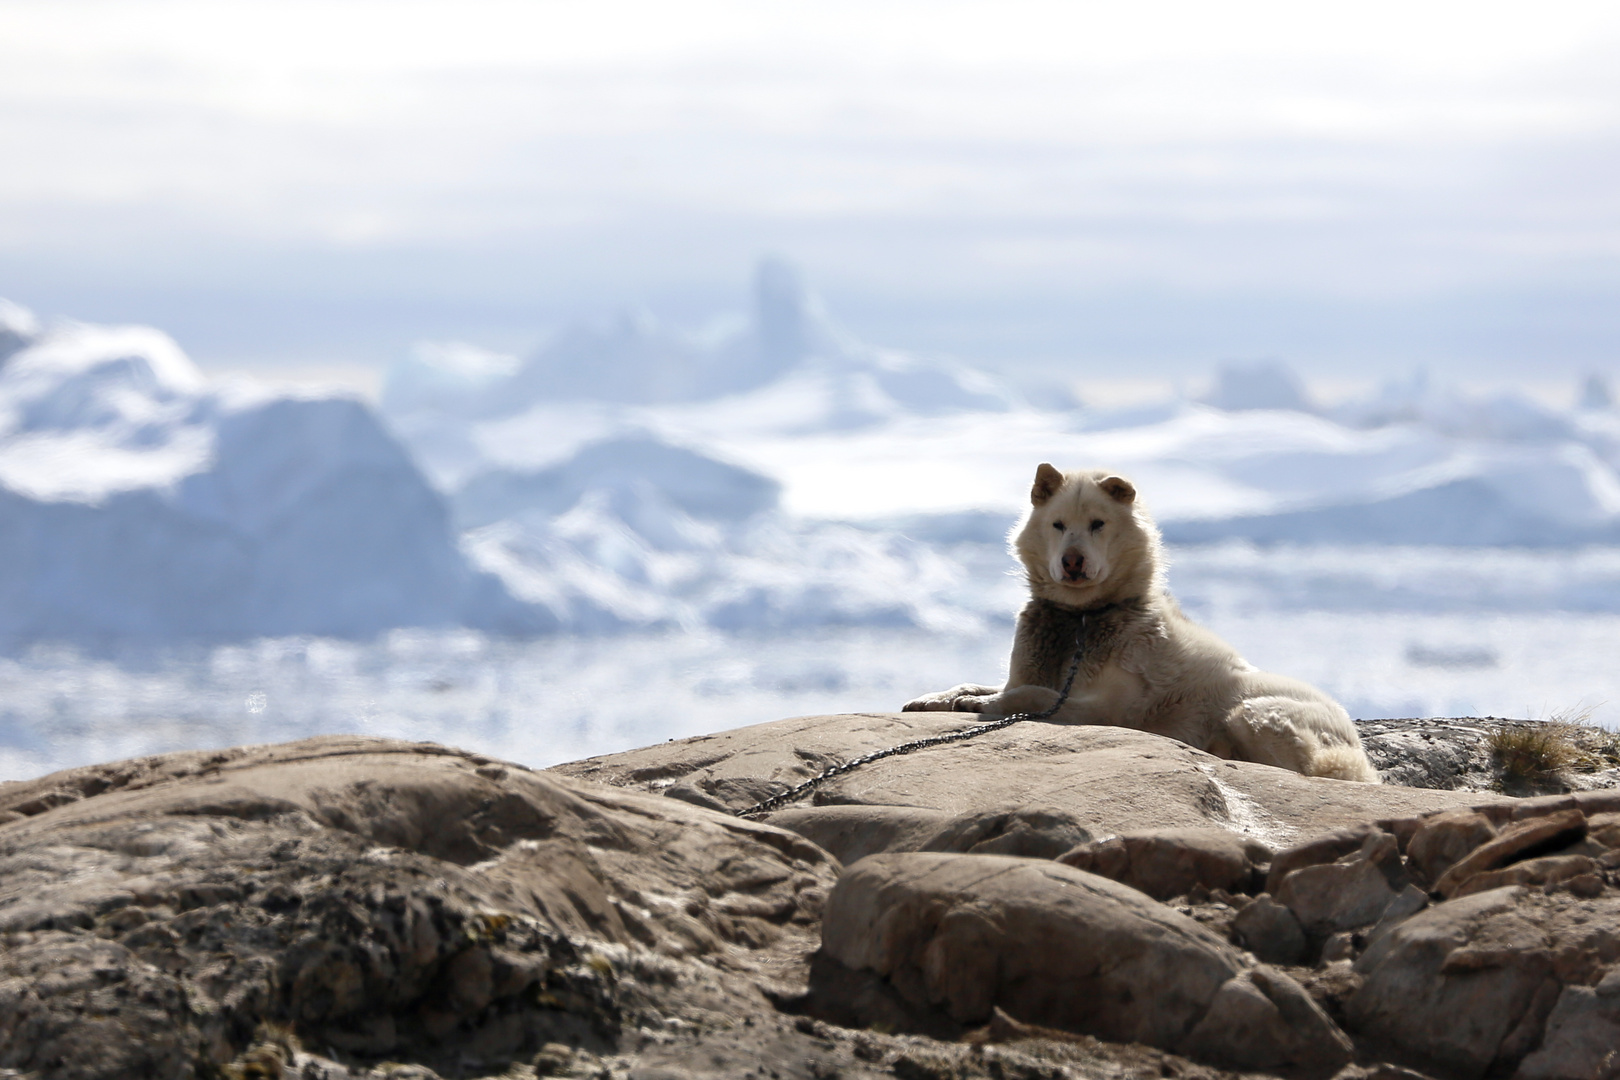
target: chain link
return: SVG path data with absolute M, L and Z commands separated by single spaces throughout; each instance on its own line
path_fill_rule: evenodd
M 1077 640 L 1077 647 L 1058 697 L 1053 705 L 1038 713 L 1016 713 L 998 720 L 955 732 L 916 740 L 870 753 L 832 767 L 788 790 L 772 796 L 738 812 L 735 816 L 747 818 L 772 811 L 796 800 L 827 781 L 873 762 L 931 747 L 962 741 L 1005 728 L 1020 722 L 1044 720 L 1055 714 L 1066 703 L 1082 659 L 1084 624 L 1084 619 Z

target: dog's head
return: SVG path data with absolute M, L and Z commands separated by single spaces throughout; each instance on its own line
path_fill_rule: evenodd
M 1140 595 L 1152 587 L 1157 566 L 1158 532 L 1138 502 L 1135 487 L 1126 478 L 1101 470 L 1063 473 L 1045 462 L 1037 468 L 1028 515 L 1012 537 L 1014 551 L 1026 569 L 1033 593 L 1044 598 L 1075 607 L 1088 607 Z

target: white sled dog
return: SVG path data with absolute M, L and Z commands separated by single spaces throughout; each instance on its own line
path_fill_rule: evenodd
M 904 709 L 977 712 L 994 716 L 1043 711 L 1053 706 L 1078 646 L 1082 657 L 1072 692 L 1052 722 L 1124 726 L 1168 736 L 1218 756 L 1274 765 L 1304 774 L 1372 783 L 1379 781 L 1346 711 L 1330 697 L 1302 682 L 1256 670 L 1218 637 L 1189 620 L 1165 589 L 1159 533 L 1128 480 L 1101 470 L 1063 473 L 1044 462 L 1037 469 L 1028 515 L 1009 539 L 1026 570 L 1032 598 L 1018 616 L 1007 685 L 1000 688 L 968 684 L 912 700 Z

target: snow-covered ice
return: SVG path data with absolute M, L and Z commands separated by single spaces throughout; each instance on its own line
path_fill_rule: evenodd
M 61 767 L 175 749 L 285 740 L 317 733 L 356 732 L 457 744 L 537 766 L 795 715 L 895 708 L 914 695 L 968 679 L 994 681 L 1005 674 L 1011 624 L 953 633 L 898 627 L 850 627 L 772 634 L 677 630 L 516 640 L 463 631 L 395 631 L 373 642 L 274 637 L 241 644 L 109 657 L 45 645 L 0 660 L 0 779 L 28 777 Z M 1541 717 L 1596 706 L 1595 718 L 1612 726 L 1620 716 L 1620 666 L 1613 663 L 1620 615 L 1557 612 L 1416 614 L 1397 610 L 1283 610 L 1199 613 L 1257 664 L 1309 679 L 1340 698 L 1355 716 L 1496 715 Z
M 514 599 L 499 580 L 474 569 L 458 548 L 444 498 L 428 484 L 406 450 L 365 402 L 327 394 L 274 393 L 245 383 L 210 385 L 170 339 L 151 329 L 65 325 L 44 330 L 10 310 L 0 385 L 0 644 L 15 646 L 43 640 L 89 642 L 217 640 L 299 632 L 365 637 L 399 625 L 468 626 L 529 632 L 555 627 L 548 614 Z
M 1612 663 L 1620 618 L 1620 412 L 1600 377 L 1564 409 L 1511 393 L 1475 394 L 1416 376 L 1330 407 L 1281 364 L 1225 364 L 1207 394 L 1087 408 L 1087 384 L 1032 398 L 960 362 L 870 347 L 839 328 L 786 265 L 763 267 L 749 316 L 690 333 L 641 315 L 565 329 L 526 358 L 450 342 L 417 348 L 388 375 L 380 411 L 351 396 L 208 381 L 156 330 L 41 324 L 13 304 L 0 307 L 0 778 L 131 753 L 350 729 L 455 742 L 537 764 L 806 711 L 893 708 L 923 689 L 1000 677 L 1022 588 L 1002 539 L 1024 505 L 1035 463 L 1108 466 L 1132 476 L 1171 542 L 1171 585 L 1186 607 L 1263 666 L 1316 681 L 1359 715 L 1547 714 L 1590 706 L 1605 723 L 1620 719 L 1620 666 Z

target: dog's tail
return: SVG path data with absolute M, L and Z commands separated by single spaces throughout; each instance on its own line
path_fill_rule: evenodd
M 1379 775 L 1373 767 L 1364 750 L 1358 745 L 1336 744 L 1320 748 L 1312 762 L 1312 775 L 1376 784 L 1381 782 Z
M 1378 784 L 1380 779 L 1361 746 L 1352 721 L 1333 703 L 1274 695 L 1247 699 L 1231 710 L 1226 723 L 1241 758 L 1288 769 L 1306 775 Z

